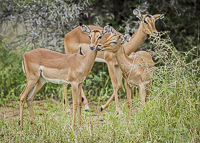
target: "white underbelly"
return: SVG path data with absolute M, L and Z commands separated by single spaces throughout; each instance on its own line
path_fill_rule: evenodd
M 47 83 L 48 82 L 49 82 L 57 84 L 64 84 L 62 83 L 72 84 L 70 82 L 62 79 L 54 79 L 48 78 L 44 76 L 43 71 L 41 71 L 41 75 Z

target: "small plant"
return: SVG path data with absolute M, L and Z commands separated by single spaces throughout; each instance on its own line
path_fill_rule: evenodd
M 200 142 L 200 123 L 199 119 L 200 103 L 200 88 L 199 77 L 200 79 L 199 65 L 200 59 L 196 48 L 193 49 L 187 52 L 180 52 L 176 50 L 167 33 L 161 33 L 161 38 L 153 38 L 150 52 L 153 57 L 156 64 L 155 73 L 153 79 L 153 85 L 151 90 L 150 101 L 146 103 L 144 108 L 139 108 L 139 98 L 137 88 L 134 95 L 135 95 L 133 99 L 134 111 L 130 119 L 127 117 L 128 111 L 126 100 L 120 100 L 120 106 L 123 114 L 115 114 L 115 105 L 113 101 L 106 110 L 102 112 L 99 111 L 99 107 L 101 100 L 105 99 L 110 96 L 112 92 L 110 90 L 112 89 L 109 77 L 103 69 L 103 73 L 97 70 L 100 66 L 105 67 L 102 65 L 94 64 L 98 68 L 93 68 L 93 70 L 87 79 L 83 86 L 87 97 L 89 93 L 97 105 L 90 101 L 93 107 L 93 112 L 86 112 L 82 111 L 82 126 L 73 128 L 71 124 L 72 116 L 66 114 L 62 107 L 60 102 L 56 103 L 51 102 L 52 97 L 59 100 L 62 98 L 62 94 L 61 86 L 55 86 L 48 84 L 39 92 L 40 100 L 47 98 L 47 100 L 42 101 L 42 106 L 38 106 L 34 108 L 35 112 L 41 116 L 36 116 L 36 123 L 32 125 L 26 122 L 22 132 L 20 132 L 17 123 L 20 116 L 14 117 L 10 120 L 2 119 L 0 121 L 1 130 L 0 131 L 0 142 L 56 142 L 133 142 Z M 15 95 L 17 97 L 16 91 L 14 90 L 17 86 L 13 86 L 13 90 L 4 87 L 1 91 L 1 99 L 3 99 L 3 104 L 10 103 L 10 99 L 18 101 L 18 98 L 10 97 Z M 20 90 L 19 81 L 14 84 L 18 84 L 18 89 L 16 90 Z M 30 120 L 26 119 L 29 115 L 25 116 L 25 121 L 27 122 Z M 94 74 L 99 77 L 94 78 Z M 124 94 L 124 89 L 120 91 Z

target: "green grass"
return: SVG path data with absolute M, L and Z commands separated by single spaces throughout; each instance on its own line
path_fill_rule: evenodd
M 34 108 L 36 115 L 36 122 L 33 126 L 30 123 L 28 112 L 25 113 L 23 132 L 20 133 L 18 123 L 19 119 L 19 115 L 5 120 L 0 114 L 0 142 L 110 142 L 143 142 L 147 143 L 166 142 L 200 142 L 200 73 L 199 69 L 200 61 L 197 47 L 185 53 L 177 51 L 167 36 L 165 39 L 156 39 L 152 40 L 154 51 L 149 50 L 154 60 L 156 65 L 150 101 L 146 103 L 145 108 L 139 108 L 139 102 L 138 91 L 135 90 L 137 95 L 133 101 L 134 108 L 137 108 L 138 112 L 131 115 L 130 120 L 127 116 L 128 112 L 124 87 L 119 93 L 120 101 L 120 107 L 123 113 L 119 115 L 115 113 L 115 104 L 113 101 L 104 112 L 99 112 L 100 107 L 112 95 L 112 86 L 105 65 L 95 64 L 92 71 L 84 83 L 83 87 L 87 97 L 91 100 L 89 105 L 94 108 L 89 112 L 82 111 L 82 126 L 73 128 L 72 126 L 72 115 L 67 115 L 62 106 L 62 90 L 61 86 L 50 84 L 45 85 L 36 96 L 35 99 L 39 100 L 44 99 L 40 104 L 35 104 Z M 19 95 L 24 86 L 25 80 L 24 74 L 17 67 L 14 71 L 12 66 L 20 67 L 21 62 L 19 57 L 15 56 L 15 63 L 11 57 L 14 53 L 9 54 L 5 56 L 6 52 L 0 54 L 1 58 L 4 58 L 0 64 L 5 68 L 0 68 L 0 98 L 1 96 L 0 105 L 4 105 L 0 108 L 4 109 L 6 105 L 10 112 L 18 107 Z M 51 102 L 51 99 L 56 99 L 58 102 Z M 69 93 L 72 90 L 68 87 Z M 68 97 L 71 101 L 70 93 Z M 7 114 L 4 110 L 2 114 Z M 15 74 L 15 77 L 10 76 Z
M 72 126 L 72 115 L 67 115 L 63 109 L 62 104 L 63 103 L 53 104 L 48 100 L 40 102 L 44 105 L 43 106 L 35 105 L 34 108 L 36 115 L 36 123 L 33 125 L 30 124 L 29 115 L 26 115 L 24 119 L 24 125 L 22 133 L 19 131 L 18 120 L 19 122 L 19 117 L 12 118 L 10 121 L 1 119 L 0 124 L 1 128 L 0 135 L 0 141 L 3 142 L 45 142 L 98 142 L 96 141 L 105 142 L 200 142 L 199 132 L 200 130 L 199 100 L 194 100 L 194 94 L 188 94 L 187 89 L 178 90 L 179 94 L 173 93 L 163 86 L 162 88 L 153 87 L 152 95 L 151 101 L 146 104 L 145 108 L 137 108 L 139 113 L 133 113 L 130 120 L 127 116 L 128 111 L 126 103 L 126 100 L 120 101 L 120 106 L 123 113 L 121 116 L 115 113 L 115 103 L 113 102 L 109 105 L 108 109 L 102 112 L 98 111 L 100 105 L 94 105 L 96 107 L 94 112 L 88 112 L 82 111 L 82 126 L 73 128 Z M 135 97 L 134 104 L 135 106 L 139 102 L 137 97 Z

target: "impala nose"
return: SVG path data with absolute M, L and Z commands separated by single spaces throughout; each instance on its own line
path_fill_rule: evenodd
M 98 45 L 97 48 L 98 52 L 99 51 L 103 50 L 101 48 L 100 49 L 101 45 Z
M 159 36 L 158 35 L 158 33 L 157 32 L 153 32 L 155 37 Z
M 94 50 L 95 48 L 95 46 L 90 47 L 91 50 Z

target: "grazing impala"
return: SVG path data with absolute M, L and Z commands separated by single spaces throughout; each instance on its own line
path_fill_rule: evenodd
M 81 95 L 82 83 L 86 78 L 90 71 L 94 63 L 97 53 L 97 49 L 91 40 L 91 45 L 88 45 L 88 51 L 85 55 L 77 54 L 63 54 L 59 53 L 49 50 L 41 48 L 32 50 L 24 54 L 23 61 L 23 68 L 26 75 L 27 81 L 26 86 L 20 96 L 20 126 L 23 126 L 23 113 L 24 105 L 25 101 L 27 101 L 31 122 L 34 122 L 33 99 L 35 95 L 41 88 L 46 82 L 50 82 L 60 84 L 66 83 L 71 84 L 72 88 L 73 108 L 73 126 L 75 125 L 75 121 L 77 109 L 78 104 L 78 110 L 79 126 L 81 123 L 81 104 L 82 100 Z M 102 30 L 90 30 L 86 25 L 81 25 L 81 28 L 83 31 L 91 36 L 101 39 L 102 34 Z M 103 29 L 103 34 L 109 32 L 107 26 Z
M 139 18 L 141 22 L 139 27 L 136 32 L 132 36 L 130 42 L 124 44 L 125 50 L 125 52 L 128 56 L 132 52 L 136 51 L 143 41 L 147 34 L 153 35 L 157 37 L 158 33 L 155 27 L 155 20 L 164 18 L 163 14 L 150 15 L 150 14 L 141 15 L 140 11 L 138 9 L 134 9 L 133 12 L 134 15 Z M 107 104 L 101 106 L 101 110 L 105 109 L 114 98 L 115 96 L 116 107 L 116 111 L 120 113 L 120 109 L 118 103 L 118 92 L 121 87 L 122 83 L 121 76 L 121 72 L 118 64 L 113 53 L 107 52 L 98 52 L 97 56 L 95 60 L 97 62 L 104 62 L 107 64 L 109 73 L 112 83 L 113 89 L 113 93 L 109 100 L 105 103 Z M 83 32 L 81 32 L 81 29 L 82 28 L 78 27 L 73 30 L 67 34 L 65 36 L 64 43 L 65 49 L 65 53 L 68 54 L 76 53 L 78 51 L 78 47 L 81 46 L 85 54 L 86 53 L 87 53 L 89 49 L 87 48 L 90 42 L 90 40 L 87 35 Z M 84 98 L 84 103 L 87 111 L 88 108 L 89 109 L 88 103 L 82 89 L 82 94 Z M 89 28 L 91 29 L 95 29 L 102 30 L 102 28 L 97 26 L 90 25 Z M 103 35 L 101 42 L 105 42 L 109 35 L 108 34 L 104 36 Z M 64 95 L 66 96 L 67 95 L 66 91 L 64 91 Z
M 123 78 L 124 76 L 125 85 L 127 96 L 127 104 L 130 110 L 129 111 L 129 116 L 130 114 L 132 109 L 132 105 L 131 94 L 131 89 L 135 87 L 133 86 L 138 86 L 139 88 L 139 92 L 140 96 L 141 106 L 145 106 L 145 96 L 146 94 L 150 94 L 153 72 L 154 63 L 150 54 L 144 51 L 140 51 L 135 53 L 131 53 L 131 54 L 128 58 L 128 56 L 125 51 L 125 48 L 123 44 L 126 38 L 126 35 L 122 38 L 121 34 L 117 35 L 112 33 L 104 43 L 98 45 L 98 50 L 101 51 L 106 51 L 114 53 L 115 56 L 119 66 L 122 72 Z M 145 84 L 149 88 L 145 89 Z

